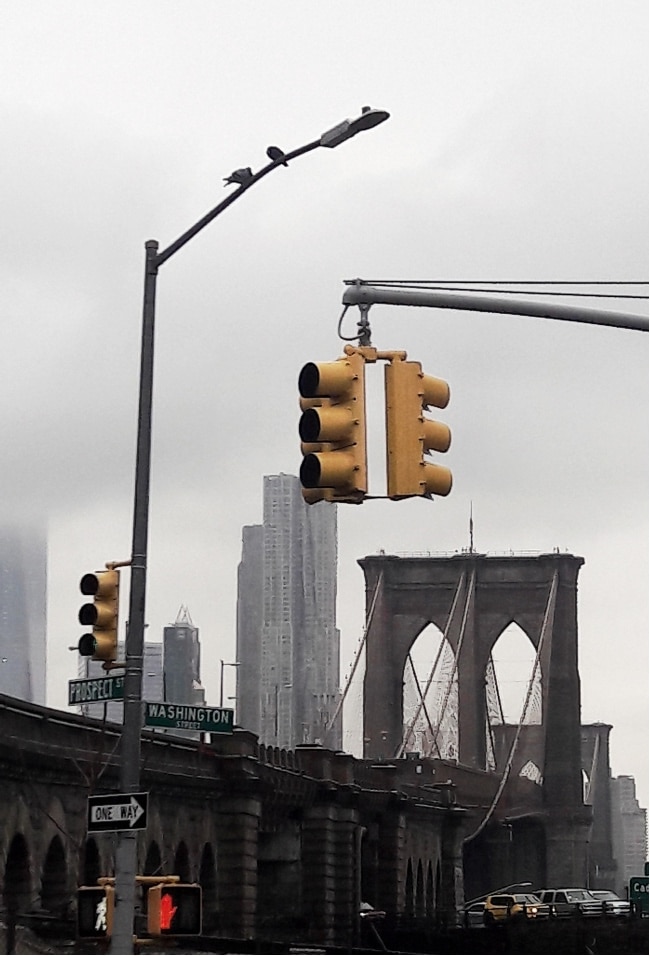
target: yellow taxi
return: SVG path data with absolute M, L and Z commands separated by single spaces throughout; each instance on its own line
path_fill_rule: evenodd
M 488 896 L 485 900 L 483 915 L 483 921 L 486 926 L 505 921 L 531 919 L 547 919 L 550 914 L 550 907 L 539 899 L 534 893 L 499 893 Z

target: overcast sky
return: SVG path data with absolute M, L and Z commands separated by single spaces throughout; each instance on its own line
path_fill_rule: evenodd
M 68 679 L 75 677 L 80 575 L 130 556 L 144 245 L 152 237 L 165 247 L 228 194 L 222 179 L 239 166 L 265 166 L 267 145 L 296 149 L 367 105 L 390 111 L 390 121 L 332 150 L 319 149 L 266 176 L 161 269 L 158 285 L 147 622 L 155 640 L 186 604 L 200 631 L 207 702 L 217 703 L 220 659 L 234 661 L 236 585 L 242 526 L 262 521 L 262 475 L 299 471 L 297 375 L 304 362 L 334 360 L 343 348 L 336 332 L 345 278 L 610 281 L 647 279 L 647 3 L 635 0 L 475 0 L 214 2 L 165 0 L 3 0 L 0 40 L 2 122 L 0 268 L 4 338 L 1 361 L 2 506 L 6 514 L 49 521 L 48 704 L 66 706 Z M 612 723 L 611 771 L 635 775 L 642 805 L 648 800 L 647 335 L 641 332 L 497 315 L 379 306 L 370 311 L 374 346 L 402 350 L 451 385 L 452 400 L 443 417 L 454 433 L 446 461 L 455 477 L 448 499 L 370 502 L 340 508 L 339 618 L 344 672 L 364 626 L 364 581 L 356 559 L 372 552 L 446 552 L 466 547 L 471 502 L 476 549 L 487 552 L 567 550 L 586 559 L 578 581 L 583 720 Z M 647 302 L 578 300 L 588 304 L 645 312 Z M 380 399 L 370 399 L 371 440 L 381 431 Z M 380 460 L 371 465 L 371 490 L 382 493 Z M 357 313 L 349 311 L 342 332 L 353 335 Z

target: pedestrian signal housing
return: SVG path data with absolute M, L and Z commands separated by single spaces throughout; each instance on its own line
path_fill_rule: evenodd
M 167 883 L 154 886 L 148 890 L 147 905 L 147 925 L 148 933 L 153 936 L 197 936 L 201 934 L 202 920 L 202 887 L 198 884 Z
M 78 887 L 77 900 L 77 935 L 79 939 L 110 939 L 112 932 L 114 904 L 114 888 L 109 886 Z
M 78 649 L 80 654 L 105 663 L 115 662 L 117 656 L 119 599 L 119 571 L 113 568 L 86 574 L 82 578 L 80 584 L 81 594 L 94 597 L 93 603 L 84 603 L 79 612 L 79 622 L 85 626 L 92 627 L 92 631 L 83 635 L 79 640 Z

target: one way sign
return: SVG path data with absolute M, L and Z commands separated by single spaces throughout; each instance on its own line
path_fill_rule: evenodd
M 88 813 L 87 826 L 88 832 L 135 830 L 145 829 L 147 825 L 147 813 L 148 793 L 94 795 L 88 798 Z

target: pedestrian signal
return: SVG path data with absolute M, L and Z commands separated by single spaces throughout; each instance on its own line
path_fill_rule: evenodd
M 191 884 L 170 883 L 157 885 L 149 888 L 147 903 L 147 928 L 150 936 L 196 936 L 201 934 L 202 916 L 202 890 L 199 884 Z
M 79 939 L 107 939 L 111 937 L 112 930 L 114 903 L 114 888 L 110 886 L 97 886 L 87 887 L 78 887 L 77 902 L 77 935 Z

